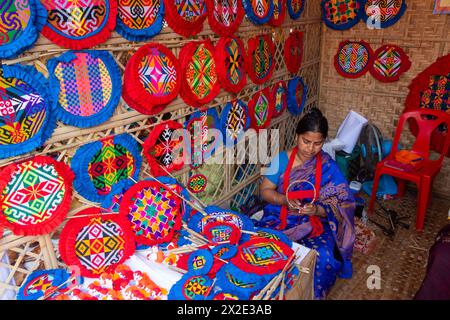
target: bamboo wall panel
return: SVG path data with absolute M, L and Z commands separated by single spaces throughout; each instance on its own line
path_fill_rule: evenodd
M 187 106 L 179 96 L 159 114 L 152 116 L 143 115 L 131 109 L 121 100 L 113 116 L 106 122 L 95 127 L 82 129 L 59 123 L 53 134 L 43 147 L 26 155 L 0 160 L 0 169 L 8 164 L 31 156 L 35 154 L 50 155 L 69 164 L 77 148 L 90 142 L 109 136 L 127 132 L 133 135 L 139 143 L 143 142 L 154 125 L 170 118 L 184 124 L 185 118 L 197 110 Z M 321 30 L 320 7 L 318 1 L 309 0 L 301 18 L 295 21 L 291 20 L 287 12 L 285 22 L 281 27 L 259 26 L 254 25 L 245 18 L 236 35 L 243 41 L 246 48 L 248 39 L 259 34 L 272 34 L 276 48 L 274 60 L 276 64 L 274 73 L 269 82 L 258 87 L 247 77 L 247 86 L 236 96 L 247 103 L 253 93 L 280 80 L 287 80 L 293 77 L 286 69 L 283 58 L 284 42 L 291 30 L 301 30 L 304 34 L 304 51 L 302 67 L 299 73 L 304 79 L 309 88 L 308 98 L 305 109 L 318 105 Z M 58 233 L 64 227 L 64 221 L 55 232 L 49 235 L 34 237 L 14 236 L 7 230 L 0 240 L 0 261 L 7 256 L 10 263 L 0 262 L 0 267 L 5 267 L 9 274 L 7 279 L 0 283 L 0 298 L 7 289 L 16 293 L 26 276 L 34 270 L 44 268 L 54 268 L 62 265 L 59 256 L 57 248 Z M 198 196 L 199 200 L 207 204 L 238 207 L 257 191 L 257 184 L 260 172 L 260 165 L 234 164 L 206 164 L 210 167 L 208 179 L 216 181 L 211 192 L 206 196 Z M 41 35 L 35 46 L 14 60 L 2 60 L 4 64 L 19 63 L 33 65 L 47 77 L 46 61 L 67 51 L 55 45 Z M 212 32 L 205 20 L 203 31 L 196 36 L 189 39 L 182 38 L 165 25 L 160 34 L 149 41 L 161 43 L 170 48 L 177 57 L 182 46 L 189 41 L 210 38 L 215 46 L 219 37 Z M 114 32 L 108 41 L 91 49 L 108 50 L 113 55 L 123 74 L 124 68 L 129 58 L 143 43 L 129 42 Z M 272 122 L 272 128 L 279 128 L 282 132 L 279 149 L 292 145 L 294 138 L 293 117 L 286 111 L 283 115 Z M 93 204 L 74 192 L 74 197 L 69 217 Z M 217 108 L 219 115 L 225 103 L 235 97 L 222 90 L 219 94 L 207 107 Z M 173 173 L 182 183 L 186 184 L 190 168 L 187 166 L 178 172 Z M 144 156 L 140 179 L 148 177 L 149 168 Z
M 450 15 L 433 15 L 434 0 L 407 0 L 408 7 L 402 18 L 394 25 L 385 29 L 368 29 L 364 22 L 360 21 L 355 27 L 345 31 L 336 31 L 323 26 L 322 31 L 322 40 L 320 86 L 320 106 L 327 116 L 330 123 L 330 136 L 334 137 L 337 130 L 350 109 L 359 113 L 380 128 L 384 137 L 393 138 L 399 118 L 403 111 L 405 99 L 408 93 L 408 87 L 412 80 L 439 57 L 450 53 Z M 410 70 L 402 75 L 398 82 L 388 83 L 379 82 L 368 73 L 361 78 L 353 79 L 344 78 L 337 73 L 333 64 L 333 60 L 340 42 L 346 40 L 364 40 L 369 43 L 374 51 L 384 44 L 395 44 L 404 49 L 412 63 Z M 441 196 L 449 198 L 448 191 L 450 187 L 450 159 L 447 158 L 441 171 L 435 181 L 433 191 Z M 405 145 L 411 145 L 413 139 L 412 135 L 407 133 L 400 142 Z

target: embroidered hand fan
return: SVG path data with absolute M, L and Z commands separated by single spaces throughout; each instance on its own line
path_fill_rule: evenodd
M 261 35 L 253 38 L 249 39 L 248 44 L 248 51 L 246 64 L 247 68 L 247 72 L 252 81 L 256 84 L 262 84 L 268 81 L 271 77 L 274 70 L 275 63 L 273 59 L 275 53 L 274 44 L 271 38 L 267 35 Z
M 118 12 L 116 24 L 116 31 L 125 38 L 130 41 L 145 41 L 160 33 L 163 25 L 164 10 L 164 4 L 163 0 L 118 0 Z
M 406 10 L 407 6 L 405 0 L 392 0 L 388 1 L 384 0 L 361 0 L 361 10 L 362 18 L 368 26 L 372 25 L 376 28 L 386 28 L 396 23 L 402 16 Z
M 137 50 L 127 63 L 124 75 L 124 88 L 123 97 L 125 101 L 129 106 L 138 111 L 145 114 L 154 114 L 160 112 L 169 103 L 176 98 L 180 90 L 181 80 L 180 66 L 178 61 L 170 50 L 166 47 L 157 43 L 148 43 Z
M 206 2 L 205 0 L 164 0 L 165 12 L 165 19 L 172 30 L 184 37 L 190 37 L 195 35 L 202 31 L 203 27 L 203 23 L 207 17 Z
M 267 23 L 269 21 L 273 14 L 274 7 L 273 0 L 242 0 L 245 12 L 247 16 L 251 22 L 257 25 L 261 25 Z
M 272 93 L 272 99 L 274 103 L 273 113 L 272 117 L 275 118 L 280 116 L 284 111 L 287 107 L 287 87 L 285 82 L 283 81 L 279 81 L 273 85 L 271 95 Z
M 308 88 L 301 77 L 296 77 L 291 79 L 288 83 L 287 100 L 287 107 L 290 113 L 296 116 L 301 114 L 307 99 Z
M 433 63 L 414 78 L 409 86 L 409 92 L 406 98 L 404 112 L 415 110 L 419 108 L 425 108 L 444 111 L 448 113 L 450 104 L 450 54 L 439 58 Z M 432 133 L 431 138 L 431 149 L 440 152 L 444 145 L 445 139 L 448 139 L 448 132 L 449 128 L 445 128 L 445 126 L 440 126 L 438 130 Z M 411 122 L 409 125 L 412 133 L 416 136 L 418 132 L 416 122 Z M 450 150 L 446 156 L 450 157 Z
M 196 174 L 192 176 L 191 176 L 188 181 L 188 186 L 187 186 L 189 190 L 190 191 L 194 193 L 200 193 L 206 189 L 207 181 L 207 177 L 202 174 Z
M 242 297 L 235 293 L 226 292 L 222 291 L 217 291 L 219 292 L 214 292 L 214 294 L 210 296 L 213 298 L 210 300 L 229 300 L 234 301 L 241 300 L 245 300 L 244 297 Z
M 258 238 L 266 238 L 268 239 L 280 241 L 284 243 L 289 247 L 292 247 L 292 241 L 282 232 L 277 230 L 266 228 L 259 228 L 253 232 L 257 234 L 255 235 L 247 234 L 243 234 L 241 238 L 241 242 L 246 242 L 253 239 Z
M 37 270 L 28 275 L 24 282 L 19 289 L 17 296 L 17 300 L 37 300 L 44 297 L 49 297 L 52 295 L 60 293 L 66 289 L 71 284 L 70 282 L 63 284 L 68 281 L 71 275 L 71 274 L 64 269 L 50 269 L 48 270 Z M 59 288 L 57 287 L 62 286 Z
M 35 41 L 38 39 L 39 33 L 42 29 L 47 19 L 47 13 L 45 9 L 38 0 L 12 0 L 8 1 L 3 1 L 3 2 L 0 8 L 0 59 L 10 59 L 14 58 L 34 45 Z
M 213 256 L 208 250 L 204 249 L 200 249 L 192 252 L 189 256 L 188 261 L 188 272 L 194 275 L 201 275 L 208 274 L 213 264 L 214 260 Z
M 173 191 L 173 189 L 154 180 L 145 180 L 137 183 L 130 188 L 125 194 L 120 205 L 120 215 L 125 218 L 130 222 L 131 226 L 136 242 L 147 245 L 153 245 L 169 241 L 172 239 L 175 231 L 180 229 L 182 213 L 181 200 Z
M 62 222 L 70 208 L 72 197 L 72 189 L 73 173 L 65 163 L 56 161 L 50 157 L 44 156 L 36 156 L 31 159 L 9 165 L 2 170 L 0 174 L 0 223 L 11 230 L 15 235 L 37 235 L 46 234 L 50 232 Z
M 213 280 L 209 276 L 205 275 L 194 275 L 190 273 L 186 273 L 179 281 L 172 286 L 168 295 L 168 300 L 205 300 L 208 296 L 213 286 Z
M 301 13 L 304 11 L 305 5 L 305 1 L 307 0 L 287 0 L 287 8 L 291 19 L 296 20 L 300 17 Z
M 258 275 L 248 272 L 247 270 L 243 271 L 238 268 L 232 264 L 228 263 L 222 268 L 218 272 L 216 276 L 217 280 L 216 285 L 227 292 L 235 293 L 240 296 L 247 300 L 249 299 L 252 294 L 260 290 L 264 287 L 264 278 Z
M 88 208 L 81 211 L 67 222 L 60 234 L 59 247 L 60 254 L 64 263 L 69 266 L 78 266 L 81 275 L 87 277 L 98 278 L 101 274 L 114 268 L 128 259 L 135 252 L 135 246 L 133 234 L 128 221 L 119 215 L 102 213 L 101 209 L 97 208 Z
M 169 120 L 155 126 L 150 133 L 144 142 L 143 149 L 149 164 L 151 173 L 155 176 L 166 175 L 166 171 L 169 172 L 180 170 L 184 166 L 183 151 L 184 146 L 183 135 L 181 132 L 175 131 L 183 128 L 181 124 L 173 120 Z
M 372 48 L 367 42 L 363 41 L 344 41 L 340 43 L 338 51 L 334 58 L 334 65 L 337 71 L 341 76 L 354 79 L 362 76 L 369 70 L 374 58 L 374 54 Z
M 113 186 L 118 182 L 132 178 L 136 180 L 138 179 L 142 158 L 139 150 L 139 146 L 132 136 L 126 133 L 111 137 L 107 137 L 99 141 L 92 142 L 81 147 L 77 150 L 71 161 L 71 166 L 76 175 L 74 183 L 74 188 L 80 195 L 89 200 L 95 202 L 102 202 L 111 191 Z
M 181 66 L 182 81 L 180 94 L 183 100 L 189 105 L 195 107 L 200 107 L 205 104 L 210 102 L 217 96 L 220 91 L 220 85 L 217 70 L 217 65 L 214 56 L 214 48 L 210 40 L 206 40 L 204 41 L 189 42 L 180 50 L 179 57 Z
M 117 6 L 117 1 L 111 0 L 94 0 L 74 1 L 40 0 L 47 11 L 47 21 L 42 31 L 44 36 L 56 44 L 62 47 L 77 50 L 92 47 L 106 41 L 116 26 Z
M 270 91 L 268 87 L 259 91 L 254 94 L 248 104 L 250 119 L 251 117 L 251 127 L 258 131 L 265 128 L 269 127 L 272 117 L 274 105 Z
M 191 166 L 196 167 L 201 165 L 214 154 L 215 150 L 220 147 L 222 142 L 220 128 L 220 123 L 217 111 L 215 108 L 211 108 L 204 111 L 197 111 L 190 116 L 188 121 L 185 122 L 185 128 L 190 135 L 190 143 L 186 151 L 190 158 L 190 162 Z M 189 141 L 189 137 L 186 137 L 186 141 Z
M 0 69 L 0 159 L 24 154 L 33 150 L 43 145 L 46 140 L 51 136 L 56 125 L 54 117 L 52 114 L 53 105 L 53 101 L 49 92 L 46 78 L 34 68 L 30 66 L 12 65 L 13 66 L 3 65 Z
M 361 18 L 363 9 L 361 5 L 361 0 L 322 0 L 321 4 L 322 10 L 322 19 L 327 27 L 337 30 L 344 30 L 349 29 L 358 23 Z
M 115 184 L 111 187 L 111 191 L 107 194 L 101 203 L 101 208 L 106 212 L 119 212 L 120 204 L 126 191 L 135 183 L 128 179 L 126 180 L 122 180 Z
M 406 54 L 403 49 L 395 45 L 385 45 L 375 50 L 373 62 L 369 71 L 373 77 L 382 82 L 393 82 L 398 81 L 401 75 L 409 70 L 411 66 L 411 62 Z
M 239 93 L 245 86 L 247 81 L 245 69 L 245 49 L 242 41 L 238 38 L 220 38 L 216 45 L 215 54 L 215 59 L 217 66 L 217 74 L 222 88 L 231 93 Z
M 289 37 L 287 38 L 285 42 L 284 55 L 284 59 L 286 67 L 290 73 L 296 74 L 299 70 L 302 62 L 303 52 L 303 33 L 299 31 L 295 31 L 290 33 Z
M 273 14 L 268 23 L 270 25 L 275 27 L 280 26 L 282 25 L 285 19 L 286 13 L 286 1 L 290 1 L 288 0 L 273 0 L 274 10 L 273 9 Z
M 237 244 L 241 237 L 241 233 L 239 228 L 235 224 L 221 221 L 213 221 L 206 224 L 203 228 L 203 232 L 202 232 L 209 241 L 215 244 L 229 243 L 230 244 Z
M 283 242 L 271 239 L 263 238 L 255 238 L 244 243 L 239 246 L 237 255 L 230 261 L 241 270 L 260 275 L 274 274 L 282 270 L 290 258 L 294 253 L 292 249 Z
M 212 254 L 219 258 L 227 260 L 232 258 L 237 252 L 237 248 L 235 245 L 227 244 L 222 244 L 214 247 L 211 251 Z
M 231 36 L 236 32 L 244 17 L 245 13 L 243 8 L 241 4 L 241 0 L 205 0 L 206 4 L 208 17 L 208 22 L 211 28 L 214 32 L 220 36 L 224 37 Z
M 188 227 L 193 230 L 199 233 L 204 233 L 207 225 L 213 222 L 221 222 L 235 225 L 239 230 L 253 230 L 254 228 L 253 222 L 246 216 L 230 210 L 221 208 L 216 206 L 209 206 L 205 208 L 205 212 L 209 215 L 205 216 L 199 212 L 192 216 L 188 223 Z
M 238 99 L 234 99 L 227 103 L 222 111 L 221 116 L 221 125 L 222 133 L 224 138 L 224 142 L 227 147 L 236 143 L 240 139 L 244 136 L 245 131 L 249 128 L 250 124 L 250 118 L 248 113 L 248 109 L 244 102 Z
M 105 51 L 100 51 L 91 50 L 75 52 L 69 51 L 57 58 L 49 60 L 47 64 L 50 76 L 50 83 L 54 100 L 58 102 L 55 111 L 56 116 L 64 123 L 82 128 L 95 126 L 108 120 L 112 115 L 119 102 L 122 89 L 121 76 L 120 71 L 114 59 L 110 53 Z

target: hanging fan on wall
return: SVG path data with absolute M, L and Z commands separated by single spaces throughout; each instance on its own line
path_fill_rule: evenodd
M 360 134 L 359 141 L 365 174 L 365 178 L 361 188 L 370 196 L 372 191 L 373 183 L 373 177 L 374 179 L 377 164 L 390 153 L 392 146 L 392 140 L 384 139 L 378 127 L 368 122 Z M 377 194 L 377 197 L 382 197 L 386 195 L 393 195 L 397 194 L 397 186 L 392 176 L 384 175 L 380 178 Z

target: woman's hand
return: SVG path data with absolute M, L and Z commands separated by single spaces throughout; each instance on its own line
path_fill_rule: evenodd
M 321 217 L 326 217 L 326 214 L 324 208 L 318 204 L 307 204 L 300 209 L 300 214 L 311 215 L 313 215 Z

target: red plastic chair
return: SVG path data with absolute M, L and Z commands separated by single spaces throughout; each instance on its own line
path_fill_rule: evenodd
M 414 182 L 418 187 L 418 202 L 416 222 L 416 230 L 421 231 L 423 230 L 426 211 L 429 203 L 432 184 L 435 176 L 439 173 L 445 156 L 450 146 L 450 133 L 447 133 L 443 148 L 440 153 L 439 159 L 435 160 L 430 160 L 430 142 L 432 134 L 443 122 L 447 125 L 448 130 L 450 130 L 450 115 L 442 111 L 427 109 L 420 109 L 404 113 L 400 118 L 396 131 L 391 152 L 385 159 L 377 164 L 372 192 L 369 207 L 369 214 L 373 211 L 374 204 L 378 187 L 380 177 L 385 174 L 398 178 L 399 180 L 398 196 L 401 197 L 404 195 L 406 180 Z M 414 171 L 406 171 L 385 165 L 387 161 L 395 159 L 395 154 L 397 153 L 400 136 L 406 121 L 414 118 L 419 128 L 414 145 L 411 150 L 420 154 L 423 159 L 423 166 Z M 425 117 L 432 116 L 432 119 Z

